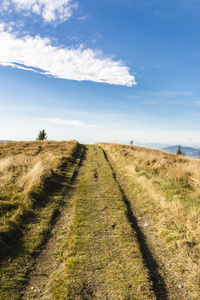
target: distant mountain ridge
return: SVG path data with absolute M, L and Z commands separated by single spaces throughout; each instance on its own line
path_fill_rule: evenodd
M 181 145 L 181 150 L 185 156 L 192 157 L 200 157 L 199 152 L 200 154 L 200 149 L 196 149 L 191 147 L 182 147 Z M 173 145 L 175 146 L 171 146 L 163 148 L 161 150 L 166 152 L 176 154 L 177 150 L 179 145 Z
M 11 140 L 0 140 L 0 142 L 11 142 Z

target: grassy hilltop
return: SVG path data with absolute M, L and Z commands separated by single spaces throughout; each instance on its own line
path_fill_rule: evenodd
M 101 143 L 94 145 L 81 145 L 75 141 L 66 142 L 38 141 L 36 142 L 6 142 L 0 144 L 0 299 L 72 299 L 199 299 L 200 294 L 199 273 L 200 244 L 199 239 L 200 215 L 200 160 L 175 155 L 140 147 L 115 144 Z

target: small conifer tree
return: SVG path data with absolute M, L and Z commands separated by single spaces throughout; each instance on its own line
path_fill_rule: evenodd
M 181 146 L 179 144 L 176 154 L 179 155 L 183 155 L 183 152 L 181 150 Z
M 40 131 L 39 132 L 37 137 L 36 140 L 46 140 L 47 138 L 47 134 L 44 129 Z

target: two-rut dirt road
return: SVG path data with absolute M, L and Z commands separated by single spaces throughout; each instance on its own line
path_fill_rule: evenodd
M 110 300 L 127 299 L 186 299 L 177 291 L 168 286 L 168 281 L 159 270 L 159 263 L 148 245 L 148 238 L 144 234 L 131 208 L 131 203 L 135 199 L 129 199 L 118 181 L 117 176 L 103 149 L 97 145 L 88 145 L 85 158 L 71 189 L 67 194 L 65 203 L 60 216 L 53 229 L 51 236 L 41 252 L 36 259 L 34 270 L 29 274 L 29 278 L 23 292 L 23 299 L 106 299 Z

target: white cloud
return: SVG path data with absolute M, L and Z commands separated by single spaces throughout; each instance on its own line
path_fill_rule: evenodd
M 3 1 L 0 7 L 2 11 L 10 11 L 14 10 L 18 12 L 22 12 L 22 11 L 26 12 L 28 11 L 42 16 L 46 23 L 47 22 L 58 21 L 56 20 L 65 21 L 72 16 L 73 8 L 74 10 L 77 6 L 77 2 L 72 4 L 72 0 L 3 0 Z
M 9 0 L 4 0 L 1 5 L 1 10 L 3 10 L 7 11 L 9 7 L 10 3 L 9 4 Z
M 86 125 L 83 121 L 79 120 L 68 120 L 57 118 L 44 118 L 46 119 L 42 119 L 42 120 L 50 122 L 50 123 L 59 124 L 74 126 L 83 127 L 81 126 L 86 126 Z
M 89 16 L 87 14 L 86 16 L 78 17 L 77 19 L 82 21 L 87 20 L 85 19 Z
M 4 23 L 0 23 L 0 32 L 4 31 L 5 25 Z
M 41 12 L 40 6 L 38 4 L 34 4 L 32 8 L 33 13 L 35 13 L 39 15 Z
M 114 61 L 110 58 L 102 57 L 102 54 L 91 49 L 82 49 L 81 47 L 77 49 L 69 48 L 61 48 L 53 46 L 51 40 L 47 38 L 41 38 L 40 36 L 32 37 L 28 35 L 20 38 L 14 33 L 5 31 L 3 24 L 0 28 L 0 65 L 9 66 L 16 68 L 34 68 L 40 70 L 35 70 L 42 74 L 49 75 L 58 78 L 81 81 L 85 81 L 102 82 L 110 84 L 131 86 L 135 84 L 135 77 L 129 73 L 128 67 L 124 66 L 122 62 L 118 61 Z
M 8 23 L 1 22 L 0 25 L 0 32 L 4 31 L 11 32 L 12 32 L 13 28 L 16 24 L 17 23 L 11 22 L 6 22 Z

